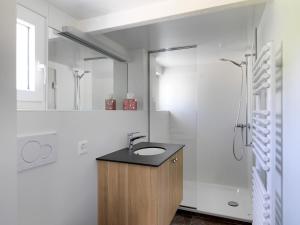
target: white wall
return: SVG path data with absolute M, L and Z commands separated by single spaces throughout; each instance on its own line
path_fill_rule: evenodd
M 56 84 L 57 82 L 56 91 L 56 109 L 59 110 L 73 110 L 74 108 L 74 79 L 73 74 L 71 68 L 70 68 L 65 65 L 49 61 L 48 65 L 51 69 L 55 69 L 56 73 Z
M 17 191 L 16 154 L 16 115 L 15 111 L 16 107 L 16 82 L 15 78 L 16 68 L 15 42 L 16 38 L 15 20 L 16 16 L 16 9 L 15 2 L 10 0 L 2 0 L 0 4 L 0 30 L 2 31 L 0 37 L 0 65 L 1 69 L 0 76 L 0 134 L 1 147 L 0 150 L 1 154 L 0 161 L 0 178 L 1 182 L 0 187 L 0 224 L 11 225 L 17 225 Z
M 113 81 L 114 79 L 113 86 L 113 90 L 114 96 L 116 99 L 116 109 L 118 110 L 122 110 L 123 108 L 123 101 L 126 97 L 126 96 L 128 89 L 128 77 L 127 70 L 128 72 L 127 65 L 128 64 L 114 60 L 113 65 Z
M 150 133 L 151 141 L 162 143 L 170 143 L 170 112 L 168 111 L 159 111 L 161 112 L 152 111 L 151 114 L 151 126 Z
M 58 160 L 56 163 L 21 173 L 18 175 L 19 187 L 18 185 L 19 201 L 18 207 L 19 211 L 19 225 L 33 225 L 37 224 L 50 225 L 65 225 L 69 224 L 78 225 L 86 224 L 93 225 L 97 225 L 97 177 L 96 162 L 95 158 L 127 146 L 127 132 L 140 131 L 146 135 L 147 121 L 147 115 L 146 111 L 130 112 L 117 111 L 113 112 L 100 111 L 86 112 L 29 112 L 17 112 L 17 118 L 18 128 L 17 132 L 19 135 L 49 131 L 57 131 L 58 135 Z M 32 9 L 48 18 L 49 25 L 60 30 L 63 25 L 69 25 L 69 22 L 74 20 L 61 12 L 57 14 L 55 8 L 43 1 L 37 0 L 20 0 L 21 4 Z M 80 157 L 77 153 L 77 143 L 82 140 L 88 140 L 88 145 L 89 153 Z M 13 80 L 13 92 L 15 94 L 15 80 Z M 6 125 L 6 132 L 9 125 Z M 13 136 L 15 142 L 15 133 Z M 15 102 L 15 95 L 13 99 Z M 13 109 L 15 112 L 15 105 Z
M 93 96 L 93 110 L 104 110 L 105 108 L 105 101 L 111 93 L 112 95 L 113 93 L 113 78 L 112 78 L 106 77 L 108 78 L 95 79 L 94 78 L 92 82 Z
M 242 77 L 240 69 L 228 63 L 220 62 L 217 61 L 206 64 L 199 65 L 200 71 L 198 82 L 198 102 L 199 106 L 198 125 L 198 177 L 200 182 L 217 184 L 238 187 L 249 188 L 249 174 L 247 157 L 249 157 L 247 153 L 241 162 L 237 162 L 234 158 L 232 152 L 233 132 L 234 124 L 236 119 L 238 103 L 240 95 L 240 85 Z M 238 135 L 237 146 L 237 151 L 240 152 L 241 143 Z M 240 122 L 244 122 L 245 117 L 241 116 Z M 242 116 L 246 112 L 241 111 Z
M 285 5 L 285 12 L 289 23 L 285 31 L 284 43 L 286 44 L 284 54 L 285 54 L 284 63 L 285 66 L 283 76 L 283 89 L 284 87 L 283 96 L 283 124 L 283 169 L 283 202 L 284 210 L 283 212 L 284 224 L 293 225 L 299 224 L 300 218 L 299 212 L 298 210 L 300 198 L 300 180 L 299 182 L 300 172 L 299 162 L 300 156 L 299 146 L 300 112 L 300 107 L 299 103 L 300 97 L 299 89 L 300 79 L 300 46 L 299 44 L 300 36 L 299 29 L 295 28 L 299 26 L 299 13 L 300 7 L 299 2 L 294 1 L 290 1 L 285 4 L 291 4 L 291 6 Z M 292 6 L 292 2 L 297 5 Z
M 46 18 L 48 18 L 48 26 L 49 26 L 56 29 L 57 30 L 61 31 L 63 26 L 73 26 L 77 27 L 78 21 L 69 15 L 53 6 L 46 1 L 44 0 L 17 0 L 16 2 L 21 5 L 32 10 L 37 13 L 38 13 Z
M 282 11 L 284 27 L 283 32 L 284 57 L 283 86 L 283 99 L 284 103 L 283 110 L 283 119 L 284 123 L 283 127 L 284 133 L 283 139 L 284 141 L 283 166 L 284 174 L 283 172 L 284 210 L 284 224 L 293 225 L 299 224 L 300 216 L 298 209 L 300 198 L 300 184 L 299 180 L 300 174 L 300 169 L 299 164 L 300 154 L 299 150 L 300 108 L 299 102 L 300 98 L 299 86 L 300 82 L 300 41 L 299 43 L 300 37 L 299 23 L 300 19 L 299 15 L 300 7 L 300 2 L 293 0 L 280 1 L 280 8 Z
M 299 99 L 300 99 L 299 90 L 300 77 L 299 74 L 300 69 L 299 65 L 300 53 L 300 47 L 299 43 L 300 37 L 299 24 L 300 16 L 299 18 L 300 3 L 299 1 L 291 0 L 274 0 L 267 3 L 263 16 L 259 22 L 258 26 L 259 30 L 259 42 L 261 46 L 267 42 L 274 41 L 277 48 L 282 42 L 283 48 L 283 225 L 294 225 L 299 224 L 300 216 L 298 211 L 300 198 L 300 181 L 299 183 L 300 171 L 299 162 L 300 154 L 298 145 L 299 139 L 300 118 L 299 117 L 300 112 Z
M 117 111 L 113 112 L 99 111 L 93 112 L 18 112 L 18 134 L 26 134 L 50 131 L 57 131 L 58 137 L 58 161 L 53 164 L 20 173 L 18 177 L 19 181 L 19 225 L 31 225 L 35 224 L 52 225 L 65 225 L 69 224 L 78 225 L 86 224 L 93 225 L 97 225 L 97 171 L 95 158 L 127 146 L 127 132 L 140 131 L 146 134 L 146 125 L 147 117 L 146 113 L 141 111 L 133 112 L 127 112 Z M 88 155 L 79 156 L 77 153 L 77 143 L 82 140 L 88 140 Z
M 114 76 L 114 64 L 113 60 L 109 59 L 100 59 L 102 60 L 91 61 L 92 79 L 92 84 L 93 100 L 92 98 L 93 104 L 93 110 L 104 110 L 105 108 L 105 99 L 107 99 L 110 94 L 113 94 Z M 125 83 L 125 87 L 127 87 L 127 79 Z
M 133 93 L 134 93 L 137 99 L 138 103 L 138 110 L 147 110 L 148 94 L 148 88 L 147 81 L 148 83 L 147 64 L 147 53 L 144 49 L 141 49 L 137 50 L 132 50 L 131 53 L 130 57 L 131 59 L 128 64 L 128 92 Z

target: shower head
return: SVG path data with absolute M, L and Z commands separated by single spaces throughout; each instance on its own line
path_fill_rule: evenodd
M 86 74 L 90 74 L 91 72 L 87 70 L 83 70 L 75 68 L 74 67 L 73 72 L 74 77 L 78 77 L 80 79 L 86 75 Z
M 245 64 L 245 62 L 243 61 L 240 63 L 237 62 L 229 59 L 223 58 L 220 59 L 220 60 L 225 62 L 229 62 L 239 67 L 243 67 L 241 66 Z

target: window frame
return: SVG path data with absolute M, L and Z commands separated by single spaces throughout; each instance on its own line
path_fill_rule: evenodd
M 24 26 L 28 29 L 27 40 L 27 48 L 28 48 L 27 52 L 28 56 L 27 61 L 27 87 L 26 89 L 20 88 L 19 90 L 18 85 L 18 77 L 19 79 L 18 72 L 18 43 L 17 46 L 17 78 L 16 76 L 17 82 L 17 91 L 26 92 L 34 92 L 36 88 L 35 85 L 35 77 L 36 79 L 35 73 L 35 69 L 36 65 L 35 60 L 36 56 L 35 55 L 35 47 L 36 49 L 35 40 L 35 25 L 29 23 L 21 19 L 17 18 L 17 25 L 16 23 L 17 29 L 17 35 L 18 33 L 18 25 Z M 18 42 L 18 37 L 17 39 L 17 44 Z
M 17 83 L 16 81 L 17 103 L 17 110 L 46 110 L 46 96 L 45 89 L 46 91 L 47 69 L 47 53 L 48 49 L 47 45 L 48 29 L 47 18 L 39 14 L 20 5 L 17 5 L 17 12 L 16 27 L 19 20 L 26 25 L 32 25 L 35 27 L 34 42 L 35 46 L 34 53 L 34 62 L 33 66 L 32 73 L 34 77 L 34 87 L 30 87 L 31 91 L 25 90 L 17 90 Z

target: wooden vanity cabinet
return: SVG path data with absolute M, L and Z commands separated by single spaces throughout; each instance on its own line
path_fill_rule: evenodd
M 182 151 L 180 151 L 168 161 L 169 167 L 169 172 L 168 170 L 169 178 L 169 201 L 168 199 L 170 210 L 170 217 L 173 218 L 176 212 L 178 207 L 180 204 L 182 200 L 183 179 L 182 157 Z
M 98 225 L 169 225 L 175 215 L 176 211 L 182 200 L 183 190 L 183 151 L 181 149 L 159 167 L 146 166 L 106 161 L 98 161 Z

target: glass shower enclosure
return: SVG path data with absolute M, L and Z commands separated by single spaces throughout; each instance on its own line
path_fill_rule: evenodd
M 164 142 L 185 144 L 184 153 L 184 196 L 181 204 L 183 208 L 209 214 L 249 221 L 252 217 L 250 172 L 252 163 L 250 154 L 247 149 L 243 147 L 242 138 L 237 136 L 236 145 L 239 151 L 244 151 L 246 155 L 241 162 L 237 162 L 232 155 L 233 132 L 239 99 L 242 79 L 241 71 L 242 70 L 218 59 L 226 57 L 241 59 L 244 52 L 234 52 L 226 51 L 226 54 L 215 48 L 204 49 L 199 46 L 190 46 L 182 48 L 149 52 L 149 133 L 151 142 Z M 246 111 L 242 111 L 241 115 L 246 115 Z M 245 116 L 241 116 L 241 121 L 245 120 Z

